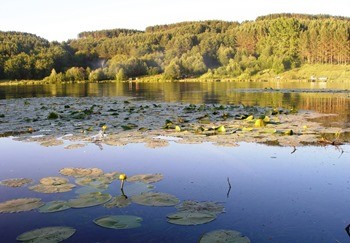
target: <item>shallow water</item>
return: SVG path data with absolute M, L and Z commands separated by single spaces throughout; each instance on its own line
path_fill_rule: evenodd
M 248 236 L 252 242 L 347 242 L 349 237 L 344 229 L 350 222 L 350 214 L 348 207 L 350 200 L 349 154 L 350 146 L 343 146 L 344 153 L 334 147 L 301 147 L 291 154 L 293 148 L 241 143 L 239 147 L 223 148 L 208 143 L 195 145 L 185 145 L 173 143 L 168 147 L 153 149 L 147 148 L 142 144 L 132 144 L 121 147 L 103 146 L 103 150 L 92 144 L 76 150 L 66 150 L 61 146 L 45 148 L 34 143 L 26 143 L 15 141 L 3 137 L 0 141 L 1 155 L 1 165 L 0 178 L 30 177 L 37 182 L 42 177 L 59 175 L 58 171 L 64 167 L 97 167 L 106 171 L 122 171 L 129 175 L 144 173 L 161 173 L 165 176 L 162 181 L 155 183 L 156 191 L 173 194 L 181 200 L 214 201 L 223 203 L 226 213 L 219 215 L 216 220 L 207 224 L 194 226 L 179 226 L 166 223 L 166 215 L 177 210 L 173 207 L 150 207 L 132 204 L 128 207 L 108 209 L 101 206 L 81 209 L 71 209 L 55 213 L 43 214 L 36 211 L 8 214 L 0 214 L 0 234 L 3 242 L 14 242 L 16 237 L 23 232 L 39 227 L 64 225 L 76 228 L 78 232 L 66 242 L 113 242 L 117 239 L 124 242 L 196 242 L 203 233 L 218 229 L 232 229 L 237 230 Z M 130 214 L 144 218 L 141 228 L 125 230 L 104 229 L 93 224 L 92 219 L 109 214 Z M 44 194 L 31 191 L 26 188 L 11 188 L 0 186 L 0 201 L 21 197 L 41 197 L 44 202 L 61 199 L 65 200 L 75 197 L 75 193 Z M 121 195 L 118 182 L 113 182 L 107 191 L 113 195 Z M 227 198 L 228 187 L 227 176 L 230 180 L 232 187 Z

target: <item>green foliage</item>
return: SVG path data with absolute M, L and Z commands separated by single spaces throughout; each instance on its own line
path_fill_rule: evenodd
M 68 81 L 72 82 L 84 80 L 96 81 L 104 79 L 115 79 L 120 80 L 147 75 L 163 74 L 165 79 L 176 79 L 201 75 L 207 77 L 230 77 L 249 78 L 265 70 L 269 70 L 275 74 L 287 71 L 308 64 L 350 64 L 350 19 L 343 17 L 335 17 L 324 15 L 274 14 L 257 18 L 256 21 L 237 22 L 211 21 L 185 22 L 173 24 L 147 27 L 145 31 L 118 29 L 85 32 L 79 33 L 79 38 L 60 43 L 48 41 L 32 34 L 15 32 L 0 32 L 0 79 L 43 79 L 52 83 Z M 56 73 L 50 71 L 54 69 Z
M 127 77 L 125 73 L 124 68 L 120 68 L 117 74 L 116 75 L 116 80 L 119 81 L 123 81 L 127 80 Z
M 34 59 L 29 55 L 23 52 L 8 59 L 4 64 L 4 71 L 5 75 L 11 79 L 32 79 L 34 74 L 30 71 L 33 69 L 34 63 Z
M 79 67 L 81 68 L 75 67 L 69 68 L 66 72 L 65 76 L 67 81 L 71 81 L 73 82 L 78 81 L 82 81 L 87 79 L 87 75 L 86 71 L 83 68 Z
M 93 70 L 93 71 L 89 73 L 88 77 L 89 81 L 98 81 L 105 80 L 106 78 L 106 76 L 104 72 L 101 68 L 97 68 L 99 69 Z
M 52 68 L 51 73 L 49 76 L 44 78 L 45 83 L 46 82 L 53 83 L 60 83 L 65 80 L 64 74 L 62 73 L 57 73 L 55 69 L 53 69 Z
M 181 67 L 178 59 L 174 59 L 165 69 L 164 74 L 164 79 L 169 80 L 179 79 L 182 76 Z
M 50 112 L 47 118 L 47 119 L 51 119 L 50 120 L 59 118 L 58 114 L 54 112 Z

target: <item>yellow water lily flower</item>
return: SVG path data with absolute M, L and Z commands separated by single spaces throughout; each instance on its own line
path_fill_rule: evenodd
M 119 176 L 119 180 L 126 180 L 127 179 L 127 175 L 125 174 L 120 174 Z
M 257 119 L 255 122 L 254 126 L 257 127 L 264 127 L 265 125 L 265 123 L 263 119 Z

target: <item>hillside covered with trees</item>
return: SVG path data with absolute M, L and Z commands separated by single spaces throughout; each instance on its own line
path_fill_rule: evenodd
M 255 21 L 237 22 L 213 21 L 185 22 L 168 25 L 163 25 L 147 27 L 145 31 L 121 29 L 93 31 L 80 33 L 77 39 L 69 40 L 61 43 L 51 42 L 32 34 L 16 32 L 0 32 L 0 79 L 44 79 L 49 82 L 75 81 L 86 80 L 95 81 L 108 79 L 113 80 L 123 80 L 140 76 L 161 74 L 164 79 L 175 79 L 200 76 L 208 78 L 225 77 L 248 79 L 252 76 L 266 72 L 276 74 L 296 68 L 306 64 L 350 64 L 350 18 L 321 15 L 276 14 L 259 17 Z

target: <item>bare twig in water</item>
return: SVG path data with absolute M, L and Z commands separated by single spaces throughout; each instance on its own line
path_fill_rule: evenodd
M 341 153 L 338 158 L 340 158 L 344 152 L 344 151 L 340 146 L 336 146 L 336 148 L 338 151 L 339 149 Z
M 293 146 L 293 152 L 292 150 L 291 154 L 295 153 L 297 149 L 295 148 L 297 147 Z
M 346 231 L 350 238 L 350 223 L 348 226 L 347 225 L 345 229 Z
M 229 196 L 231 188 L 231 184 L 228 176 L 227 179 L 227 180 L 229 187 L 227 194 L 227 198 L 229 198 Z

